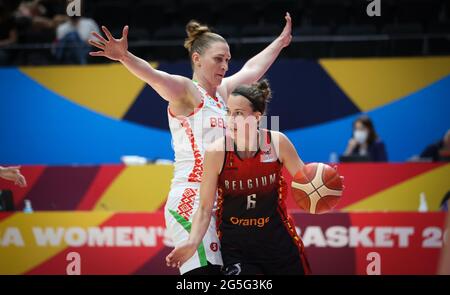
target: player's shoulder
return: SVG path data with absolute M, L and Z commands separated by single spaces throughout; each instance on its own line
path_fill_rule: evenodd
M 279 131 L 271 130 L 267 130 L 268 133 L 270 133 L 270 136 L 273 142 L 275 143 L 279 143 L 289 141 L 288 137 L 283 133 Z
M 227 101 L 229 93 L 227 88 L 226 81 L 222 81 L 221 85 L 217 88 L 217 91 L 218 93 L 224 101 Z
M 287 136 L 283 133 L 279 131 L 269 130 L 271 135 L 271 142 L 273 146 L 275 149 L 276 153 L 280 159 L 285 152 L 289 151 L 292 146 L 292 143 Z
M 179 75 L 174 75 L 184 86 L 186 90 L 185 100 L 182 100 L 182 103 L 187 104 L 191 104 L 195 107 L 201 102 L 205 99 L 204 98 L 202 92 L 198 83 L 186 77 Z

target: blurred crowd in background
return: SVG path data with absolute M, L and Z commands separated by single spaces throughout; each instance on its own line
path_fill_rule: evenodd
M 0 65 L 80 64 L 106 62 L 105 60 L 88 58 L 89 47 L 86 43 L 90 31 L 98 31 L 98 26 L 106 25 L 116 36 L 120 36 L 123 26 L 130 25 L 129 41 L 130 49 L 138 55 L 150 60 L 170 60 L 183 59 L 188 55 L 182 46 L 185 35 L 185 25 L 192 18 L 211 26 L 229 41 L 234 58 L 248 58 L 263 47 L 267 42 L 277 35 L 284 24 L 284 15 L 287 10 L 293 18 L 293 42 L 282 55 L 291 58 L 306 58 L 364 56 L 395 56 L 438 55 L 450 53 L 450 2 L 442 0 L 380 0 L 380 15 L 369 17 L 366 10 L 371 1 L 355 0 L 283 0 L 271 1 L 249 0 L 142 0 L 132 1 L 104 0 L 94 1 L 78 0 L 81 16 L 69 17 L 66 12 L 69 0 L 0 0 Z

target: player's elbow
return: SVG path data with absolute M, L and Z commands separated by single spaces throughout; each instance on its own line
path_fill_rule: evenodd
M 208 204 L 200 204 L 199 209 L 203 215 L 207 216 L 211 214 L 212 210 L 212 206 L 211 206 Z

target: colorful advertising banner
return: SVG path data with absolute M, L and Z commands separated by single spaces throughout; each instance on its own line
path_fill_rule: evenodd
M 0 190 L 11 190 L 14 196 L 14 205 L 17 210 L 24 208 L 24 199 L 30 200 L 35 211 L 55 211 L 76 210 L 130 212 L 143 211 L 154 212 L 163 208 L 168 194 L 173 173 L 173 165 L 150 164 L 141 166 L 110 165 L 90 166 L 22 166 L 21 171 L 27 180 L 27 187 L 22 188 L 9 181 L 0 179 Z M 345 191 L 336 209 L 347 212 L 360 211 L 418 211 L 421 193 L 425 194 L 429 211 L 438 211 L 443 198 L 450 189 L 449 183 L 450 175 L 450 164 L 446 163 L 345 163 L 337 165 L 338 173 L 344 177 Z M 290 211 L 299 209 L 291 196 L 287 196 L 287 206 Z M 288 183 L 292 180 L 290 175 L 285 171 L 284 176 Z
M 94 211 L 88 212 L 77 211 L 73 212 L 0 213 L 0 274 L 178 274 L 177 270 L 169 268 L 165 265 L 165 256 L 173 249 L 170 240 L 165 237 L 164 217 L 162 212 L 150 213 L 119 213 Z M 436 274 L 440 251 L 446 236 L 444 229 L 444 213 L 379 213 L 333 213 L 318 215 L 299 213 L 292 214 L 305 246 L 313 274 Z

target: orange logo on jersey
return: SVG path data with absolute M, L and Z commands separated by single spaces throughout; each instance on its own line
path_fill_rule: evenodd
M 233 225 L 237 225 L 246 227 L 255 226 L 260 227 L 260 228 L 265 226 L 269 221 L 270 219 L 270 217 L 250 218 L 246 218 L 230 217 L 230 221 Z

